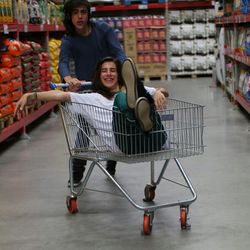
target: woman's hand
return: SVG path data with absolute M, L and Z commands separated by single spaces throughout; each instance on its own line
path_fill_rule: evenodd
M 19 100 L 16 104 L 14 112 L 14 116 L 16 116 L 18 112 L 22 112 L 24 108 L 29 102 L 29 101 L 34 100 L 36 100 L 37 96 L 37 93 L 35 92 L 33 93 L 25 93 Z
M 69 91 L 73 92 L 77 92 L 80 88 L 81 84 L 81 81 L 76 78 L 74 78 L 70 76 L 66 76 L 65 78 L 64 76 L 64 81 L 69 84 Z
M 157 110 L 164 110 L 162 109 L 166 108 L 167 98 L 169 95 L 167 91 L 163 88 L 158 88 L 160 89 L 157 89 L 155 93 L 153 99 L 154 97 L 154 102 L 156 106 Z

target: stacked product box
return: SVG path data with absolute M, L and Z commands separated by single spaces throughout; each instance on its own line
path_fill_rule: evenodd
M 128 18 L 123 20 L 124 34 L 124 48 L 127 56 L 131 57 L 136 62 L 138 70 L 140 76 L 166 76 L 166 37 L 165 20 L 164 16 L 158 15 L 156 16 L 139 16 Z

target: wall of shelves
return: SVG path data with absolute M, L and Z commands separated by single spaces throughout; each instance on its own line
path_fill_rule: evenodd
M 48 51 L 48 42 L 49 38 L 54 36 L 54 33 L 63 33 L 64 29 L 63 25 L 47 24 L 21 24 L 14 23 L 10 24 L 0 24 L 0 36 L 2 41 L 6 38 L 13 38 L 22 41 L 24 40 L 37 41 L 42 45 L 44 52 Z M 26 127 L 33 122 L 46 113 L 52 111 L 58 103 L 53 102 L 49 102 L 38 106 L 35 106 L 26 111 L 22 116 L 18 118 L 14 118 L 12 114 L 0 118 L 0 143 L 17 132 L 26 133 Z M 2 92 L 0 97 L 8 97 L 9 94 L 6 91 L 6 94 Z M 1 83 L 2 86 L 8 86 L 9 82 L 4 82 L 6 83 Z M 1 105 L 1 109 L 2 108 L 6 107 Z M 24 90 L 24 84 L 22 88 Z
M 225 62 L 224 68 L 225 76 L 222 81 L 220 80 L 219 84 L 225 89 L 231 98 L 246 110 L 250 115 L 250 83 L 249 79 L 250 71 L 250 64 L 249 41 L 249 32 L 250 14 L 245 14 L 241 12 L 240 6 L 234 6 L 232 1 L 224 1 L 223 4 L 224 15 L 216 17 L 215 20 L 217 31 L 223 31 L 224 35 L 223 43 L 224 47 L 223 58 L 222 58 Z

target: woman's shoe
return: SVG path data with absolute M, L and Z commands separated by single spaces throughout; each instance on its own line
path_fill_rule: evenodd
M 153 122 L 151 118 L 151 107 L 149 101 L 144 97 L 140 97 L 136 102 L 135 110 L 135 114 L 137 121 L 144 132 L 149 132 L 153 127 Z
M 130 58 L 126 58 L 122 65 L 122 76 L 125 84 L 127 99 L 127 104 L 129 108 L 134 109 L 136 105 L 136 101 L 138 97 L 137 88 L 137 84 L 138 78 L 136 68 L 134 63 L 132 59 Z

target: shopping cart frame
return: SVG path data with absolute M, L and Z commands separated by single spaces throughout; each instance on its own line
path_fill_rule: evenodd
M 204 106 L 181 101 L 172 99 L 168 99 L 169 108 L 161 112 L 161 118 L 170 139 L 175 148 L 170 147 L 166 149 L 155 152 L 140 153 L 135 155 L 133 154 L 125 154 L 121 152 L 114 152 L 104 149 L 95 145 L 95 150 L 88 151 L 88 146 L 85 148 L 75 148 L 75 139 L 72 139 L 72 131 L 81 129 L 81 124 L 77 121 L 76 116 L 72 116 L 72 111 L 67 103 L 60 104 L 60 109 L 67 143 L 70 155 L 69 160 L 70 193 L 66 199 L 68 211 L 73 214 L 78 212 L 77 203 L 77 197 L 81 195 L 86 188 L 87 184 L 95 166 L 97 166 L 112 182 L 120 191 L 123 196 L 138 210 L 144 211 L 143 224 L 143 231 L 145 235 L 151 234 L 153 224 L 154 212 L 158 209 L 176 206 L 180 206 L 180 223 L 182 229 L 189 229 L 190 225 L 188 221 L 189 206 L 197 199 L 197 195 L 190 180 L 187 175 L 178 158 L 202 154 L 204 152 L 203 137 L 203 131 L 204 125 L 203 120 L 203 110 Z M 108 160 L 114 160 L 120 162 L 129 163 L 150 162 L 150 184 L 145 185 L 143 204 L 139 203 L 133 199 L 131 194 L 112 176 L 111 176 L 102 163 Z M 161 180 L 166 179 L 164 175 L 171 159 L 173 159 L 184 180 L 185 184 L 175 183 L 188 189 L 191 193 L 191 197 L 171 202 L 165 202 L 154 204 L 152 201 L 154 200 L 156 187 L 161 183 Z M 72 162 L 73 158 L 91 161 L 90 165 L 84 176 L 81 186 L 77 188 L 74 187 L 73 182 Z M 161 171 L 155 177 L 155 161 L 164 160 Z M 86 133 L 86 130 L 83 129 L 83 133 L 89 140 L 93 140 L 94 136 L 99 137 L 98 133 L 94 135 Z M 172 122 L 171 128 L 165 127 Z M 100 141 L 95 142 L 91 141 L 92 146 Z M 95 129 L 91 128 L 93 133 L 96 133 Z M 190 137 L 196 137 L 194 140 Z

